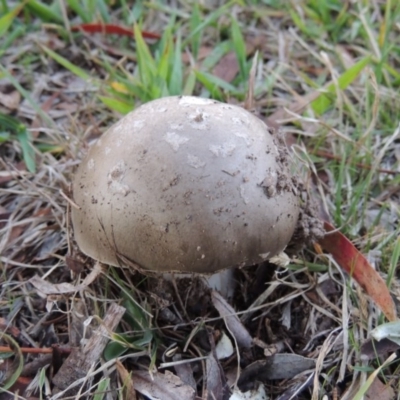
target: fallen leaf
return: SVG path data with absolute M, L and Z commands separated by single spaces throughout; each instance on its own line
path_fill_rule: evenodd
M 350 275 L 365 291 L 372 299 L 381 310 L 389 321 L 395 321 L 397 318 L 395 305 L 385 282 L 379 274 L 372 267 L 367 260 L 348 239 L 342 233 L 338 231 L 329 223 L 325 221 L 324 228 L 327 233 L 324 238 L 319 240 L 319 244 L 323 249 L 331 254 L 340 267 Z
M 301 394 L 309 388 L 313 383 L 314 373 L 311 374 L 305 377 L 304 375 L 299 377 L 294 381 L 288 382 L 286 383 L 284 392 L 279 395 L 275 400 L 288 400 L 299 399 Z
M 382 383 L 380 379 L 376 378 L 375 378 L 365 395 L 365 400 L 377 400 L 375 399 L 384 400 L 394 400 L 395 398 L 395 394 L 393 388 L 388 384 L 386 384 Z
M 15 90 L 8 94 L 2 93 L 0 91 L 0 104 L 11 110 L 13 110 L 17 109 L 21 101 L 21 96 L 19 92 Z
M 250 348 L 252 344 L 252 338 L 238 317 L 235 311 L 218 292 L 213 290 L 211 293 L 212 297 L 212 301 L 214 306 L 217 310 L 219 312 L 220 316 L 224 318 L 226 325 L 230 333 L 235 337 L 236 341 L 240 347 Z
M 212 70 L 213 75 L 230 83 L 235 78 L 239 71 L 239 64 L 236 55 L 236 53 L 232 51 L 223 56 Z
M 68 293 L 72 293 L 77 292 L 83 290 L 93 282 L 101 272 L 101 268 L 100 263 L 96 263 L 94 268 L 92 270 L 86 277 L 83 281 L 82 284 L 76 285 L 71 284 L 66 282 L 57 284 L 53 284 L 43 279 L 36 275 L 30 278 L 29 282 L 37 289 L 42 293 L 46 295 L 63 294 Z
M 361 360 L 366 361 L 376 359 L 380 357 L 387 357 L 388 354 L 397 351 L 400 347 L 399 345 L 388 339 L 383 339 L 378 342 L 371 338 L 362 344 L 361 351 Z
M 340 400 L 360 400 L 365 399 L 372 400 L 379 399 L 379 400 L 383 399 L 387 400 L 391 397 L 381 397 L 382 392 L 378 392 L 378 396 L 374 396 L 372 397 L 367 395 L 371 387 L 374 383 L 377 378 L 378 374 L 392 362 L 393 362 L 396 357 L 396 353 L 394 353 L 382 363 L 382 360 L 380 360 L 380 364 L 378 368 L 373 371 L 368 377 L 366 381 L 359 375 L 352 384 L 343 394 Z M 378 383 L 374 385 L 379 385 Z
M 222 369 L 212 353 L 211 353 L 206 361 L 206 386 L 207 394 L 206 399 L 209 400 L 220 399 L 224 399 L 224 394 L 226 383 L 225 376 L 222 375 Z
M 386 323 L 378 326 L 370 332 L 371 337 L 378 341 L 380 341 L 383 339 L 388 339 L 400 346 L 400 321 L 396 321 L 394 322 Z
M 239 73 L 240 69 L 236 53 L 234 51 L 230 51 L 222 57 L 212 70 L 213 75 L 228 82 L 232 82 L 238 73 Z M 247 36 L 246 39 L 246 55 L 251 56 L 255 51 L 261 47 L 264 40 L 262 36 Z M 255 73 L 255 66 L 254 68 L 254 75 Z
M 122 398 L 133 400 L 137 400 L 136 392 L 133 385 L 130 374 L 123 365 L 121 361 L 117 359 L 116 362 L 116 368 L 119 375 L 121 379 L 123 389 L 121 395 L 122 393 Z
M 190 400 L 195 399 L 195 390 L 188 385 L 185 385 L 180 378 L 169 371 L 166 371 L 165 374 L 157 372 L 151 374 L 147 371 L 132 371 L 132 377 L 133 385 L 137 391 L 146 396 L 151 400 L 174 400 L 178 399 L 183 400 Z
M 83 31 L 87 33 L 92 33 L 115 34 L 121 36 L 125 36 L 134 37 L 133 29 L 117 25 L 112 24 L 94 23 L 88 23 L 84 24 L 81 24 L 70 27 L 72 31 Z M 160 39 L 162 35 L 152 32 L 142 31 L 143 38 L 152 39 Z
M 259 360 L 252 363 L 243 370 L 238 382 L 238 387 L 243 391 L 252 389 L 256 381 L 290 379 L 303 371 L 315 368 L 315 360 L 295 354 L 289 354 L 285 353 L 283 354 L 276 354 L 264 360 Z
M 184 384 L 188 385 L 194 389 L 195 391 L 196 389 L 196 380 L 194 379 L 192 367 L 190 363 L 185 363 L 181 364 L 178 364 L 174 365 L 174 367 L 175 371 L 178 376 L 184 383 Z M 175 354 L 173 357 L 173 361 L 178 361 L 182 360 L 182 358 L 181 354 Z

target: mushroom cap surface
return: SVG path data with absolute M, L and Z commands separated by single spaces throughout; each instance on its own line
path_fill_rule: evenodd
M 72 219 L 76 241 L 82 251 L 96 260 L 113 265 L 124 265 L 127 259 L 145 270 L 211 273 L 230 267 L 253 265 L 274 256 L 284 249 L 292 237 L 299 215 L 299 201 L 284 148 L 274 139 L 265 123 L 249 112 L 237 106 L 197 97 L 179 96 L 162 98 L 145 104 L 134 110 L 108 129 L 89 150 L 76 173 L 73 184 L 74 201 L 81 209 L 72 208 Z

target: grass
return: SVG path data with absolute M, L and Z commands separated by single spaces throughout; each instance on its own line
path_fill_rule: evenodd
M 400 216 L 399 116 L 400 56 L 400 3 L 388 0 L 344 2 L 338 0 L 268 1 L 232 1 L 212 8 L 205 3 L 182 1 L 176 9 L 168 2 L 156 0 L 131 4 L 125 1 L 85 0 L 7 2 L 0 1 L 0 94 L 0 268 L 0 326 L 22 346 L 46 347 L 50 345 L 37 332 L 42 320 L 49 341 L 73 346 L 68 332 L 75 323 L 73 295 L 54 299 L 55 309 L 47 312 L 42 295 L 28 282 L 35 273 L 54 284 L 66 281 L 79 284 L 90 271 L 88 260 L 81 260 L 66 211 L 69 186 L 74 170 L 92 140 L 98 138 L 110 124 L 142 103 L 167 95 L 192 94 L 238 104 L 245 102 L 253 58 L 258 50 L 254 89 L 254 109 L 263 120 L 275 114 L 295 156 L 308 167 L 307 185 L 317 196 L 324 214 L 354 242 L 386 279 L 395 297 L 399 298 Z M 363 341 L 382 318 L 362 291 L 340 272 L 333 261 L 308 248 L 284 270 L 269 273 L 271 291 L 244 322 L 251 335 L 273 345 L 270 334 L 289 341 L 295 354 L 307 348 L 306 356 L 317 359 L 320 346 L 327 346 L 320 381 L 304 389 L 299 398 L 321 399 L 351 387 L 355 396 L 363 397 L 376 376 L 399 393 L 398 362 L 360 361 Z M 110 302 L 121 301 L 128 311 L 105 351 L 105 360 L 121 359 L 127 371 L 135 371 L 139 364 L 150 369 L 159 366 L 165 354 L 185 348 L 192 359 L 208 353 L 199 338 L 207 326 L 215 335 L 226 327 L 209 304 L 201 313 L 193 304 L 181 309 L 188 288 L 175 287 L 165 294 L 154 279 L 125 269 L 113 269 L 101 274 L 77 297 L 83 306 L 82 316 L 103 316 Z M 251 296 L 257 281 L 254 267 L 236 274 L 242 290 L 232 302 L 237 312 L 245 314 L 256 299 Z M 124 387 L 111 366 L 93 385 L 92 398 L 103 399 L 106 391 Z M 124 34 L 103 34 L 73 27 L 100 22 L 128 29 Z M 37 389 L 36 396 L 44 396 L 52 376 L 44 364 L 39 374 L 28 382 Z M 343 348 L 329 346 L 329 332 L 349 328 Z M 199 396 L 204 395 L 204 361 L 197 361 L 195 374 Z M 242 365 L 265 358 L 260 347 L 256 346 Z M 287 389 L 268 382 L 272 399 Z M 291 326 L 284 329 L 280 321 L 283 313 L 291 314 Z M 1 384 L 10 388 L 17 377 L 13 372 Z M 237 360 L 222 361 L 223 371 L 229 371 Z M 10 328 L 18 328 L 24 335 L 10 334 Z M 12 96 L 19 96 L 18 105 L 11 104 Z M 26 366 L 35 359 L 24 355 Z M 81 267 L 71 273 L 71 265 Z M 170 315 L 180 316 L 176 322 Z M 288 379 L 288 387 L 296 382 Z M 319 326 L 326 325 L 326 334 Z

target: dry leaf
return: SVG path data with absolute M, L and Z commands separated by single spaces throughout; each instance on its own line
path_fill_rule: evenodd
M 193 388 L 188 385 L 185 385 L 180 378 L 169 371 L 166 371 L 165 374 L 157 372 L 151 374 L 147 371 L 132 371 L 132 381 L 135 389 L 142 394 L 146 396 L 151 400 L 161 400 L 159 399 L 168 400 L 191 400 L 195 399 L 195 392 Z
M 235 78 L 239 71 L 239 65 L 237 60 L 236 53 L 232 51 L 223 56 L 213 69 L 212 72 L 213 75 L 230 83 Z
M 361 359 L 364 361 L 375 359 L 381 357 L 387 357 L 388 354 L 397 351 L 400 347 L 399 345 L 388 339 L 383 339 L 378 342 L 371 338 L 364 342 L 361 348 Z
M 130 374 L 123 365 L 120 360 L 116 359 L 116 368 L 121 379 L 123 388 L 123 393 L 122 398 L 131 400 L 135 400 L 137 399 L 136 392 L 133 385 Z
M 32 277 L 29 281 L 34 287 L 45 295 L 56 294 L 74 293 L 85 289 L 96 279 L 101 272 L 101 267 L 100 263 L 96 263 L 93 269 L 86 277 L 80 285 L 73 285 L 69 283 L 51 284 L 53 283 L 48 282 L 36 275 Z
M 178 376 L 185 384 L 190 386 L 191 387 L 195 390 L 196 390 L 196 382 L 194 378 L 193 373 L 192 367 L 190 363 L 184 363 L 182 364 L 178 364 L 174 365 L 174 368 Z M 182 360 L 182 358 L 181 354 L 177 354 L 173 356 L 173 361 L 178 361 Z
M 206 395 L 207 400 L 224 399 L 224 390 L 226 387 L 226 381 L 225 376 L 222 376 L 222 369 L 212 353 L 211 353 L 206 361 L 206 379 L 207 397 Z
M 243 370 L 238 382 L 238 387 L 243 391 L 253 389 L 255 382 L 266 380 L 289 379 L 304 371 L 315 367 L 315 360 L 295 354 L 276 354 L 264 360 L 260 360 L 252 363 Z
M 213 75 L 228 82 L 232 82 L 238 73 L 240 69 L 236 54 L 233 50 L 224 55 L 215 66 L 212 71 Z M 251 56 L 257 49 L 261 47 L 265 39 L 261 36 L 249 36 L 245 38 L 246 44 L 246 55 Z M 256 57 L 253 61 L 253 65 L 252 70 L 254 67 L 253 75 L 255 75 Z
M 378 378 L 375 378 L 365 395 L 365 400 L 377 400 L 375 399 L 384 400 L 394 400 L 395 398 L 395 394 L 393 389 L 389 384 L 385 384 L 381 382 Z
M 367 260 L 345 236 L 334 228 L 331 224 L 325 221 L 324 228 L 327 233 L 324 238 L 319 240 L 319 244 L 323 249 L 331 254 L 340 267 L 350 275 L 365 291 L 379 307 L 389 321 L 393 321 L 397 319 L 395 305 L 385 282 L 379 274 L 372 267 Z
M 212 301 L 214 306 L 219 312 L 220 316 L 224 318 L 226 325 L 230 333 L 235 337 L 236 341 L 240 347 L 250 348 L 252 344 L 252 338 L 246 329 L 237 316 L 235 311 L 218 292 L 212 290 Z
M 21 100 L 21 96 L 19 92 L 15 90 L 8 94 L 7 94 L 0 92 L 0 104 L 11 110 L 16 110 L 19 106 Z

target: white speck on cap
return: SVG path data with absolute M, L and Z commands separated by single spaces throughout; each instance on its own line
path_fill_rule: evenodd
M 178 133 L 172 132 L 167 132 L 164 136 L 165 141 L 169 144 L 170 144 L 174 151 L 178 151 L 178 150 L 180 146 L 181 145 L 189 141 L 189 138 L 176 134 Z
M 225 158 L 225 157 L 230 156 L 232 155 L 236 147 L 237 146 L 233 143 L 224 143 L 221 145 L 211 145 L 210 144 L 209 149 L 212 153 L 218 157 L 221 156 Z
M 179 101 L 179 105 L 183 106 L 202 105 L 207 105 L 212 104 L 215 102 L 213 100 L 199 97 L 183 96 Z

